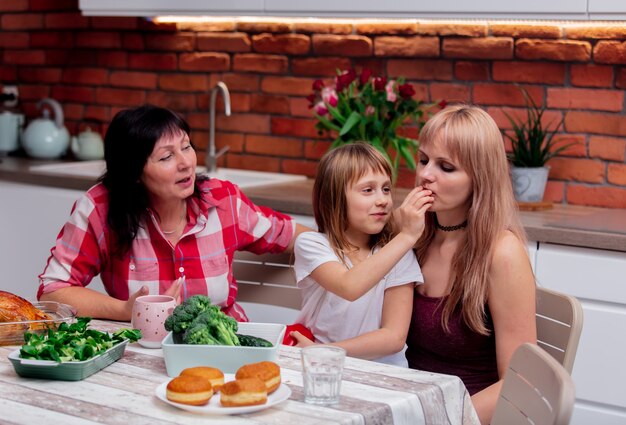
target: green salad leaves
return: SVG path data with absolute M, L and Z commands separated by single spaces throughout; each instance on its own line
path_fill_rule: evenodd
M 91 320 L 91 317 L 78 317 L 74 324 L 61 323 L 57 329 L 49 329 L 47 333 L 41 335 L 27 332 L 24 335 L 25 344 L 20 348 L 20 357 L 24 359 L 49 360 L 60 362 L 82 361 L 87 360 L 100 354 L 117 344 L 125 340 L 133 342 L 141 338 L 141 332 L 136 329 L 120 329 L 112 334 L 86 328 Z

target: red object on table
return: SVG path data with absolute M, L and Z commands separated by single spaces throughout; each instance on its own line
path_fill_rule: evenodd
M 285 345 L 294 346 L 297 344 L 297 340 L 290 336 L 291 332 L 296 331 L 300 332 L 304 336 L 310 339 L 310 340 L 315 341 L 315 338 L 311 331 L 300 323 L 295 323 L 297 324 L 287 325 L 282 344 L 283 343 Z

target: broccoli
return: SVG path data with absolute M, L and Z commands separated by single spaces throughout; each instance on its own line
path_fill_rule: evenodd
M 239 341 L 236 335 L 238 325 L 236 321 L 222 312 L 219 306 L 213 305 L 208 297 L 200 295 L 196 295 L 191 297 L 175 308 L 171 315 L 165 320 L 165 328 L 169 331 L 173 331 L 176 336 L 182 334 L 182 343 L 191 344 L 225 345 L 236 346 L 240 345 Z

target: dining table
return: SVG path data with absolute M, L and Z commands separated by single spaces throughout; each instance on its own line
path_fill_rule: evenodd
M 68 381 L 25 378 L 18 376 L 7 356 L 20 346 L 0 346 L 0 423 L 32 425 L 42 423 L 65 425 L 101 423 L 110 424 L 156 425 L 161 424 L 289 424 L 307 425 L 320 424 L 378 424 L 478 425 L 479 421 L 466 388 L 458 377 L 404 368 L 350 357 L 346 358 L 342 377 L 340 401 L 334 405 L 321 406 L 304 403 L 302 370 L 300 348 L 283 345 L 279 347 L 276 362 L 280 367 L 282 383 L 289 387 L 291 394 L 287 400 L 252 413 L 238 414 L 215 414 L 207 415 L 185 411 L 164 402 L 155 395 L 157 387 L 173 378 L 167 375 L 162 349 L 148 349 L 130 342 L 120 360 L 80 381 Z M 93 320 L 89 327 L 108 332 L 131 326 L 126 322 Z

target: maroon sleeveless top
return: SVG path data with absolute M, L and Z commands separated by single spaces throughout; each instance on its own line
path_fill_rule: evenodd
M 471 330 L 464 322 L 459 309 L 451 315 L 449 322 L 450 333 L 446 333 L 441 324 L 441 315 L 445 298 L 434 298 L 423 296 L 416 289 L 414 300 L 412 318 L 407 343 L 406 355 L 410 368 L 458 376 L 463 382 L 471 395 L 491 385 L 499 380 L 496 357 L 495 338 L 493 331 L 493 323 L 488 307 L 486 307 L 487 327 L 491 332 L 487 337 Z

